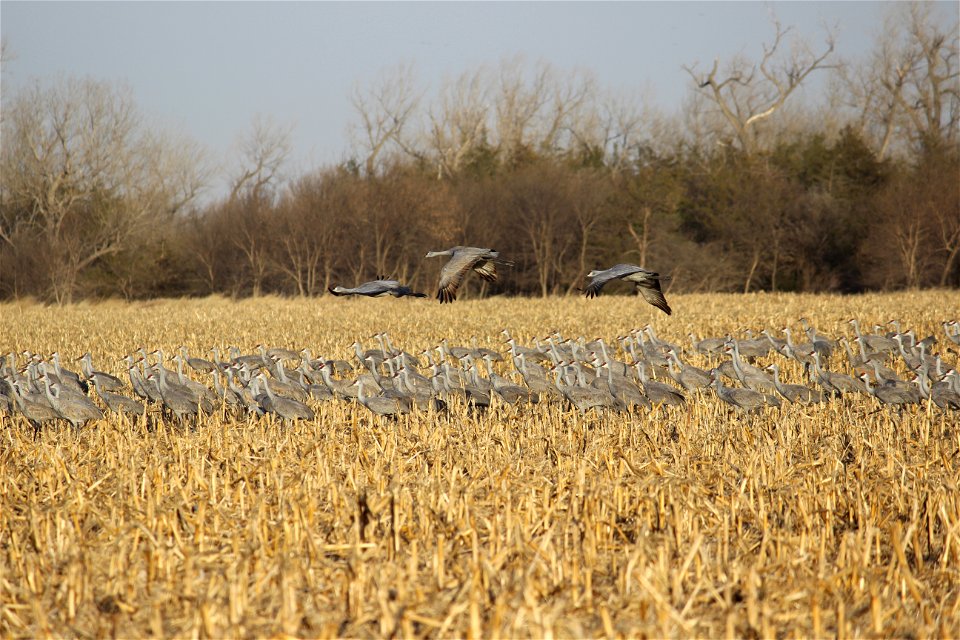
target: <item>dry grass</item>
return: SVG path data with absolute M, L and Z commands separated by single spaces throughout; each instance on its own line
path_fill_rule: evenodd
M 710 396 L 690 399 L 687 408 L 638 416 L 584 417 L 547 405 L 470 417 L 459 410 L 444 418 L 416 414 L 392 424 L 344 402 L 321 405 L 316 420 L 287 428 L 270 421 L 209 419 L 196 432 L 161 423 L 154 432 L 126 419 L 107 418 L 75 434 L 68 429 L 46 429 L 37 440 L 22 421 L 0 416 L 0 636 L 97 636 L 260 637 L 285 633 L 299 636 L 666 637 L 957 636 L 960 632 L 960 434 L 957 417 L 926 406 L 903 414 L 879 410 L 872 399 L 856 399 L 813 408 L 790 406 L 745 420 Z M 87 304 L 64 308 L 0 304 L 0 350 L 58 351 L 70 359 L 89 349 L 99 367 L 119 372 L 118 357 L 142 345 L 170 350 L 183 343 L 199 354 L 214 345 L 311 347 L 316 355 L 347 357 L 349 343 L 383 330 L 408 351 L 443 339 L 499 346 L 505 326 L 523 343 L 550 331 L 608 339 L 651 321 L 662 338 L 689 345 L 687 336 L 797 325 L 803 315 L 830 336 L 851 333 L 844 321 L 855 316 L 866 326 L 896 318 L 922 335 L 942 333 L 938 322 L 957 315 L 956 292 L 847 297 L 671 295 L 675 313 L 668 318 L 634 298 L 461 301 L 449 306 L 414 300 L 206 300 Z M 797 382 L 800 369 L 787 365 L 787 377 Z

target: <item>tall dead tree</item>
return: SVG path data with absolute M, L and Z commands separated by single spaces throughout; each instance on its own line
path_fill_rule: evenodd
M 697 69 L 697 65 L 684 67 L 696 84 L 696 91 L 714 106 L 744 153 L 751 156 L 758 148 L 756 132 L 757 125 L 774 115 L 812 72 L 829 67 L 827 60 L 833 52 L 835 43 L 831 34 L 827 34 L 825 45 L 821 51 L 815 52 L 803 43 L 796 42 L 787 56 L 782 52 L 791 29 L 774 20 L 775 32 L 772 44 L 763 44 L 763 53 L 759 63 L 753 63 L 743 58 L 735 58 L 721 70 L 719 59 L 715 60 L 710 70 L 704 73 Z
M 237 144 L 240 160 L 240 164 L 231 180 L 231 191 L 228 199 L 232 201 L 243 195 L 251 197 L 255 200 L 271 199 L 276 195 L 274 191 L 280 179 L 280 172 L 289 157 L 292 147 L 291 137 L 292 131 L 291 127 L 278 125 L 269 118 L 258 115 L 254 118 L 249 132 L 239 138 Z
M 883 159 L 896 152 L 919 151 L 956 145 L 960 120 L 960 60 L 958 56 L 958 22 L 943 24 L 931 3 L 917 3 L 894 4 L 886 20 L 884 28 L 867 60 L 841 68 L 840 81 L 845 101 L 854 111 L 854 120 L 861 135 L 871 142 L 878 159 Z
M 243 257 L 253 296 L 260 296 L 263 283 L 271 264 L 268 228 L 266 217 L 267 212 L 275 203 L 281 170 L 289 155 L 291 148 L 291 130 L 259 116 L 254 120 L 250 131 L 238 141 L 241 163 L 231 182 L 232 186 L 227 205 L 232 222 L 231 233 L 233 243 Z
M 351 98 L 354 107 L 360 118 L 360 126 L 354 126 L 353 134 L 363 156 L 363 167 L 367 176 L 376 175 L 385 151 L 392 145 L 407 154 L 417 156 L 421 153 L 404 136 L 404 129 L 416 113 L 421 96 L 416 86 L 413 69 L 411 65 L 402 65 L 396 68 L 384 70 L 380 78 L 367 88 L 356 87 Z
M 445 84 L 441 89 L 438 108 L 429 111 L 429 131 L 427 135 L 429 150 L 434 156 L 439 177 L 450 177 L 458 173 L 471 152 L 486 141 L 488 127 L 490 91 L 488 79 L 483 68 L 461 74 L 455 81 Z

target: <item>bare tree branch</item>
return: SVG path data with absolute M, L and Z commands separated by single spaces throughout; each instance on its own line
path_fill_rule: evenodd
M 829 68 L 827 61 L 834 51 L 835 43 L 832 34 L 827 34 L 825 46 L 820 53 L 814 53 L 804 46 L 798 47 L 784 60 L 780 54 L 786 37 L 790 30 L 774 20 L 775 33 L 772 44 L 763 44 L 763 54 L 759 64 L 750 64 L 745 59 L 734 58 L 721 78 L 719 60 L 715 60 L 710 71 L 704 75 L 697 72 L 696 66 L 683 66 L 696 85 L 695 90 L 705 96 L 718 110 L 745 152 L 753 153 L 757 148 L 755 126 L 781 109 L 789 97 L 813 71 Z

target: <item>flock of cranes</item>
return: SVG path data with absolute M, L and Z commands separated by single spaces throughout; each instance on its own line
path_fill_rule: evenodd
M 753 412 L 789 404 L 813 405 L 851 396 L 872 396 L 879 403 L 903 409 L 909 405 L 928 404 L 948 413 L 960 409 L 960 372 L 938 350 L 939 337 L 918 338 L 913 331 L 875 329 L 873 333 L 863 333 L 855 319 L 850 321 L 854 336 L 835 339 L 823 335 L 803 319 L 805 339 L 797 343 L 787 328 L 781 337 L 766 329 L 758 336 L 738 339 L 727 336 L 698 339 L 691 335 L 687 349 L 660 339 L 650 325 L 618 337 L 615 344 L 597 340 L 565 339 L 556 333 L 524 346 L 503 330 L 505 352 L 477 345 L 452 347 L 445 341 L 415 355 L 394 346 L 386 333 L 375 334 L 378 347 L 367 349 L 355 341 L 348 359 L 314 358 L 310 350 L 269 349 L 262 345 L 250 355 L 231 347 L 226 354 L 213 347 L 210 359 L 192 357 L 183 346 L 171 358 L 162 352 L 142 349 L 125 357 L 125 375 L 120 377 L 96 369 L 89 353 L 78 358 L 80 372 L 65 368 L 57 352 L 47 358 L 28 352 L 6 354 L 0 362 L 0 415 L 21 416 L 39 431 L 43 426 L 65 421 L 78 428 L 111 412 L 150 417 L 161 413 L 180 422 L 202 423 L 202 417 L 228 411 L 238 416 L 274 415 L 285 422 L 314 419 L 323 402 L 354 402 L 379 416 L 397 416 L 415 411 L 440 412 L 459 407 L 472 412 L 524 404 L 560 403 L 580 411 L 622 412 L 677 407 L 710 394 L 739 411 Z M 782 382 L 779 365 L 792 361 L 802 365 L 806 380 L 804 384 Z M 946 352 L 956 354 L 960 343 L 960 323 L 952 321 L 943 323 Z M 696 351 L 712 364 L 706 370 L 684 360 Z M 602 278 L 624 277 L 621 271 L 609 270 Z M 773 361 L 764 368 L 755 364 L 760 357 Z M 604 284 L 601 278 L 591 285 L 596 293 Z
M 513 266 L 512 262 L 500 258 L 497 251 L 486 248 L 456 246 L 443 251 L 431 251 L 426 254 L 426 258 L 445 256 L 450 258 L 441 269 L 437 298 L 441 304 L 453 302 L 464 279 L 471 271 L 476 272 L 486 282 L 495 282 L 499 279 L 495 265 Z M 638 291 L 647 302 L 670 315 L 671 310 L 664 297 L 660 284 L 666 277 L 633 264 L 618 264 L 606 270 L 593 270 L 586 276 L 592 280 L 585 289 L 585 296 L 590 297 L 598 296 L 605 285 L 613 280 L 619 279 L 633 283 Z M 371 297 L 390 295 L 396 297 L 426 297 L 426 294 L 416 292 L 397 281 L 381 276 L 375 280 L 364 283 L 352 288 L 337 286 L 329 288 L 329 292 L 335 295 L 359 295 Z

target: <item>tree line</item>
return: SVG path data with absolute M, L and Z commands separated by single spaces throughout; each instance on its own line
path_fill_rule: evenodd
M 937 24 L 927 4 L 898 5 L 870 55 L 859 61 L 837 60 L 829 32 L 819 46 L 806 44 L 777 22 L 756 58 L 687 66 L 691 94 L 681 114 L 662 114 L 650 105 L 605 91 L 588 72 L 563 73 L 547 65 L 508 60 L 495 69 L 475 69 L 448 81 L 428 104 L 409 66 L 387 70 L 381 79 L 352 95 L 357 117 L 351 160 L 290 177 L 284 173 L 292 134 L 261 118 L 241 140 L 228 194 L 210 202 L 198 197 L 213 176 L 197 143 L 146 126 L 128 89 L 93 79 L 62 78 L 4 97 L 0 195 L 0 297 L 32 296 L 60 303 L 87 297 L 209 295 L 322 295 L 329 287 L 389 275 L 431 294 L 440 265 L 422 260 L 425 251 L 463 244 L 494 247 L 516 264 L 495 286 L 469 280 L 464 291 L 542 296 L 577 292 L 589 270 L 619 262 L 635 262 L 670 275 L 674 291 L 827 291 L 960 286 L 960 151 L 960 85 L 957 26 Z M 828 88 L 819 104 L 804 103 L 801 88 L 817 76 Z

